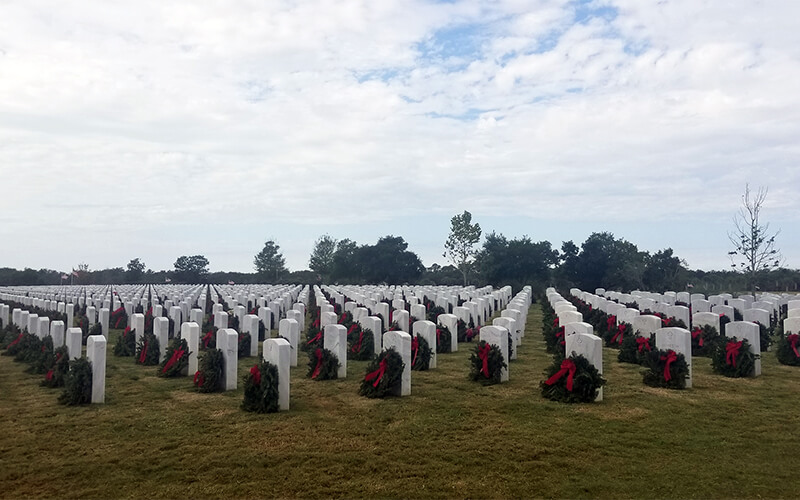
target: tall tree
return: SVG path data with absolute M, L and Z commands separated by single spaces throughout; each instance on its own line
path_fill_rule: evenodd
M 264 280 L 278 282 L 281 276 L 288 273 L 283 255 L 280 252 L 280 247 L 272 240 L 266 241 L 263 249 L 255 256 L 254 261 L 255 268 L 258 274 L 262 276 Z
M 380 283 L 395 284 L 414 283 L 422 274 L 425 269 L 419 257 L 407 249 L 408 245 L 402 237 L 384 236 L 375 245 L 359 247 L 357 254 L 361 266 L 362 279 L 368 283 Z
M 333 267 L 333 259 L 336 249 L 337 241 L 326 234 L 318 238 L 315 243 L 309 261 L 309 268 L 319 274 L 326 280 L 330 277 Z
M 654 254 L 645 256 L 645 267 L 642 277 L 642 281 L 646 289 L 653 291 L 678 290 L 682 290 L 686 283 L 686 263 L 676 256 L 673 255 L 673 249 L 667 248 Z
M 769 223 L 763 223 L 760 218 L 762 208 L 767 196 L 768 189 L 761 186 L 752 198 L 749 185 L 746 185 L 745 192 L 742 197 L 742 205 L 738 213 L 734 218 L 734 230 L 729 233 L 729 238 L 734 248 L 729 254 L 733 268 L 743 273 L 747 278 L 749 287 L 753 295 L 755 295 L 757 278 L 760 273 L 780 267 L 782 258 L 780 253 L 775 244 L 776 238 L 780 231 L 769 233 Z
M 143 277 L 146 266 L 139 258 L 135 258 L 130 261 L 127 265 L 125 277 L 128 283 L 139 283 Z
M 346 238 L 337 242 L 335 251 L 332 257 L 331 272 L 331 280 L 334 282 L 345 282 L 356 283 L 362 281 L 361 264 L 358 259 L 357 254 L 359 247 L 355 241 Z
M 208 259 L 201 255 L 195 255 L 193 256 L 180 256 L 174 264 L 175 273 L 175 277 L 179 282 L 186 283 L 201 283 L 208 273 L 208 269 L 209 263 Z
M 451 231 L 445 243 L 445 252 L 444 256 L 455 266 L 461 271 L 463 278 L 463 284 L 467 285 L 467 278 L 469 269 L 478 251 L 476 246 L 480 239 L 481 235 L 481 229 L 478 223 L 471 224 L 472 218 L 471 213 L 465 210 L 463 214 L 454 216 L 451 220 Z
M 508 240 L 505 236 L 493 232 L 486 235 L 483 247 L 477 257 L 477 264 L 487 282 L 497 286 L 510 284 L 514 290 L 520 290 L 524 285 L 531 284 L 537 289 L 545 287 L 549 281 L 552 269 L 558 262 L 558 253 L 551 246 L 549 241 L 534 242 L 527 236 L 517 239 Z

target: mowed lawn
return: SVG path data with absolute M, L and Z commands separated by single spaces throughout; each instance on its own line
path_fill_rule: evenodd
M 605 402 L 568 406 L 542 399 L 538 387 L 550 359 L 542 341 L 540 308 L 533 304 L 518 359 L 510 364 L 510 382 L 486 388 L 467 380 L 472 344 L 460 344 L 458 352 L 439 356 L 439 369 L 412 373 L 412 396 L 373 401 L 357 395 L 367 362 L 349 362 L 347 379 L 315 383 L 306 377 L 307 357 L 301 352 L 299 366 L 292 369 L 291 412 L 263 415 L 241 412 L 242 386 L 230 393 L 197 394 L 189 378 L 159 379 L 155 368 L 134 366 L 133 359 L 108 356 L 106 404 L 66 408 L 55 402 L 60 391 L 39 387 L 40 377 L 23 373 L 26 366 L 0 356 L 0 497 L 116 498 L 347 497 L 444 498 L 562 497 L 579 498 L 773 498 L 800 497 L 800 369 L 778 365 L 772 352 L 763 354 L 763 376 L 758 379 L 728 379 L 712 374 L 707 358 L 694 358 L 694 388 L 683 392 L 644 387 L 638 366 L 617 363 L 615 350 L 605 349 Z M 247 373 L 255 360 L 240 359 L 239 375 Z

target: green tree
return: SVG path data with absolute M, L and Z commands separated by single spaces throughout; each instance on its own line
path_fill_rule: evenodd
M 208 259 L 201 255 L 196 255 L 192 256 L 180 256 L 174 264 L 175 274 L 176 280 L 183 283 L 201 283 L 208 274 L 208 269 L 209 263 Z
M 317 239 L 314 245 L 309 262 L 309 268 L 319 274 L 325 279 L 329 278 L 333 269 L 333 259 L 336 249 L 337 241 L 326 234 Z
M 673 255 L 673 250 L 668 248 L 645 257 L 645 266 L 642 279 L 645 288 L 652 291 L 681 290 L 684 288 L 686 279 L 685 274 L 685 262 Z
M 139 283 L 143 277 L 146 266 L 139 258 L 135 258 L 127 264 L 127 269 L 125 275 L 126 281 L 129 283 Z
M 492 232 L 486 236 L 483 247 L 477 257 L 478 266 L 487 282 L 496 286 L 510 284 L 514 290 L 520 290 L 525 284 L 532 284 L 536 289 L 543 288 L 549 282 L 552 269 L 558 262 L 558 252 L 553 249 L 549 241 L 534 242 L 527 236 L 517 239 L 508 240 L 505 236 Z
M 729 253 L 732 263 L 732 268 L 741 272 L 747 277 L 748 287 L 754 296 L 756 291 L 756 281 L 760 274 L 780 267 L 782 258 L 774 242 L 779 232 L 769 233 L 769 223 L 762 223 L 760 219 L 761 212 L 768 192 L 766 188 L 760 187 L 757 193 L 752 197 L 750 192 L 749 185 L 746 185 L 745 192 L 742 198 L 742 206 L 734 220 L 735 229 L 729 233 L 729 238 L 734 247 Z
M 642 286 L 642 276 L 645 266 L 645 252 L 640 252 L 636 246 L 622 239 L 616 239 L 611 232 L 592 233 L 581 246 L 581 251 L 575 262 L 575 270 L 576 280 L 573 284 L 584 290 L 593 291 L 599 287 L 611 289 L 631 290 Z
M 280 252 L 280 247 L 272 240 L 266 241 L 263 249 L 255 256 L 254 261 L 255 268 L 258 274 L 267 282 L 278 282 L 282 276 L 289 272 L 285 266 L 285 260 L 283 256 Z
M 337 242 L 336 249 L 332 257 L 331 280 L 334 282 L 342 282 L 357 283 L 363 281 L 360 263 L 357 256 L 359 248 L 356 242 L 347 238 Z
M 374 245 L 360 247 L 356 254 L 360 264 L 361 277 L 364 282 L 371 283 L 403 284 L 416 282 L 422 274 L 425 269 L 419 257 L 407 249 L 408 245 L 402 237 L 384 236 Z
M 481 236 L 481 229 L 478 223 L 471 224 L 472 217 L 470 212 L 464 210 L 463 214 L 454 216 L 451 220 L 451 231 L 445 243 L 445 252 L 444 256 L 455 266 L 461 271 L 463 278 L 463 285 L 467 285 L 467 276 L 471 265 L 478 251 L 475 247 L 479 241 Z

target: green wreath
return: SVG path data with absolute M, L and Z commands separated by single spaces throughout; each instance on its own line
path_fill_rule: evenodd
M 41 353 L 42 345 L 42 341 L 36 335 L 28 333 L 25 331 L 18 336 L 18 339 L 11 343 L 6 351 L 9 355 L 13 355 L 15 362 L 33 363 L 38 359 Z
M 613 331 L 605 332 L 603 336 L 607 347 L 614 348 L 620 348 L 625 339 L 625 338 L 633 336 L 632 326 L 629 324 L 624 322 L 616 326 Z
M 315 380 L 328 380 L 338 378 L 338 371 L 340 364 L 336 355 L 329 350 L 318 346 L 314 351 L 309 351 L 309 359 L 308 366 L 309 368 L 307 376 Z
M 64 390 L 58 399 L 58 403 L 66 405 L 78 405 L 91 403 L 92 385 L 92 366 L 90 361 L 85 358 L 76 358 L 69 362 L 69 369 L 64 381 Z
M 26 370 L 27 373 L 39 374 L 43 374 L 48 371 L 55 361 L 54 347 L 52 337 L 49 335 L 41 339 L 40 350 L 34 358 L 32 359 L 31 364 Z
M 436 331 L 436 353 L 450 353 L 451 351 L 452 335 L 448 327 L 443 325 L 438 325 Z
M 540 383 L 541 393 L 544 398 L 565 403 L 586 403 L 595 401 L 599 389 L 605 385 L 606 381 L 595 367 L 582 355 L 573 354 L 567 358 L 556 357 L 553 364 L 545 372 L 546 379 Z
M 307 333 L 306 340 L 301 344 L 300 349 L 307 352 L 311 353 L 319 348 L 323 348 L 324 342 L 324 335 L 322 331 L 323 330 L 309 329 Z
M 429 344 L 425 338 L 419 335 L 417 335 L 412 338 L 411 349 L 411 369 L 417 371 L 425 371 L 429 369 L 432 355 L 432 350 Z
M 508 366 L 503 359 L 503 354 L 499 347 L 481 340 L 475 347 L 470 357 L 470 368 L 469 379 L 473 381 L 477 381 L 484 385 L 491 385 L 501 383 L 502 370 Z
M 114 349 L 114 356 L 125 357 L 134 356 L 136 349 L 136 341 L 135 328 L 133 331 L 130 327 L 126 327 L 118 337 Z
M 200 351 L 211 350 L 216 349 L 216 341 L 217 333 L 219 329 L 215 326 L 211 326 L 200 340 L 198 347 Z
M 186 339 L 176 338 L 169 343 L 164 360 L 159 365 L 157 376 L 162 377 L 173 377 L 182 376 L 188 367 L 188 362 L 190 353 Z
M 514 354 L 513 344 L 513 336 L 510 331 L 508 334 L 508 355 L 507 359 L 511 362 Z
M 237 358 L 250 357 L 251 341 L 252 341 L 251 337 L 249 333 L 239 332 L 238 335 L 238 347 Z
M 467 331 L 467 325 L 463 320 L 459 319 L 457 321 L 457 342 L 467 342 L 467 337 L 466 339 Z
M 383 351 L 368 364 L 365 376 L 361 383 L 359 394 L 369 398 L 382 398 L 393 395 L 399 395 L 401 390 L 402 376 L 405 366 L 401 356 L 393 347 Z
M 204 351 L 198 355 L 198 369 L 194 376 L 193 383 L 200 393 L 208 393 L 220 391 L 223 378 L 224 360 L 224 353 L 219 349 L 214 348 Z
M 13 324 L 7 324 L 2 333 L 2 342 L 0 342 L 0 347 L 5 350 L 12 342 L 18 338 L 21 332 L 17 325 Z
M 348 359 L 359 360 L 371 360 L 374 354 L 374 335 L 371 329 L 354 328 L 352 327 L 348 334 L 348 351 L 347 353 Z M 358 326 L 356 323 L 354 326 Z
M 689 369 L 684 354 L 668 350 L 654 349 L 643 356 L 643 365 L 645 369 L 643 372 L 643 384 L 653 387 L 660 387 L 672 389 L 685 389 L 686 385 L 686 379 L 689 374 Z M 665 370 L 669 365 L 669 371 Z
M 160 347 L 158 339 L 151 333 L 145 333 L 140 339 L 137 344 L 135 356 L 135 363 L 140 365 L 149 366 L 155 366 L 159 364 L 160 352 Z
M 694 327 L 691 332 L 692 354 L 694 356 L 711 357 L 721 339 L 715 327 L 709 325 L 705 325 L 702 327 Z
M 88 339 L 90 335 L 103 335 L 103 326 L 99 323 L 95 323 L 83 332 L 83 344 L 86 345 L 86 339 Z M 86 321 L 88 322 L 89 320 L 87 317 Z
M 762 323 L 755 322 L 759 327 L 760 352 L 764 352 L 768 351 L 773 341 L 770 330 L 767 326 L 760 324 Z
M 250 371 L 244 378 L 244 394 L 241 407 L 244 411 L 260 413 L 271 413 L 279 411 L 279 392 L 278 388 L 279 378 L 278 368 L 274 365 L 266 361 L 262 360 L 260 363 L 253 366 Z
M 116 329 L 121 329 L 127 327 L 127 322 L 128 316 L 123 305 L 112 312 L 109 323 L 110 327 Z
M 647 352 L 651 351 L 654 345 L 654 340 L 653 336 L 628 335 L 624 338 L 619 350 L 618 357 L 618 361 L 623 363 L 642 364 L 645 356 Z
M 745 338 L 738 341 L 735 337 L 725 342 L 719 342 L 712 355 L 712 369 L 715 373 L 734 378 L 745 377 L 751 376 L 754 373 L 756 356 L 750 350 L 750 344 Z
M 52 388 L 65 386 L 65 378 L 69 370 L 69 358 L 67 346 L 61 346 L 56 349 L 55 348 L 53 364 L 45 374 L 44 380 L 41 383 L 42 386 Z
M 776 356 L 779 362 L 782 364 L 790 366 L 800 366 L 800 335 L 789 332 L 788 335 L 778 337 L 776 348 Z
M 438 321 L 438 317 L 443 314 L 447 314 L 444 308 L 440 306 L 435 306 L 435 305 L 428 308 L 426 314 L 426 320 L 436 323 Z

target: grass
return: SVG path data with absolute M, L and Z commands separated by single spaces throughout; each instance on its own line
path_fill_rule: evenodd
M 694 358 L 694 388 L 683 392 L 644 387 L 637 366 L 617 363 L 615 350 L 604 350 L 605 402 L 586 405 L 565 405 L 543 400 L 537 387 L 550 360 L 540 333 L 540 309 L 533 305 L 519 359 L 510 364 L 510 382 L 486 388 L 467 380 L 470 344 L 460 344 L 458 353 L 439 355 L 439 369 L 412 373 L 412 396 L 373 401 L 356 395 L 368 362 L 348 362 L 348 378 L 318 383 L 306 378 L 305 355 L 291 374 L 291 411 L 266 416 L 241 412 L 242 378 L 255 360 L 241 359 L 238 391 L 207 395 L 195 393 L 190 378 L 159 379 L 153 367 L 134 366 L 133 359 L 108 356 L 106 404 L 74 408 L 56 404 L 59 391 L 38 387 L 40 377 L 23 373 L 26 366 L 0 356 L 0 497 L 176 498 L 255 497 L 424 497 L 716 498 L 797 497 L 795 458 L 800 444 L 800 369 L 778 365 L 772 353 L 764 353 L 762 378 L 730 380 L 713 374 L 707 358 Z

